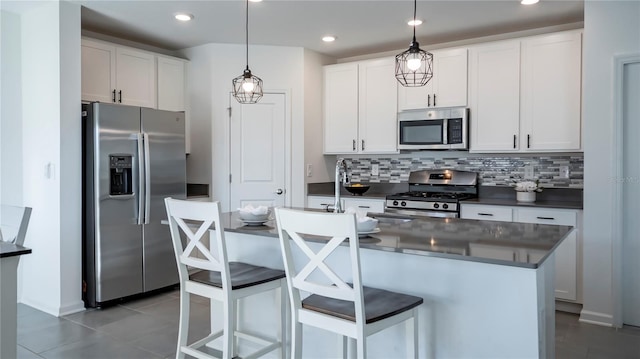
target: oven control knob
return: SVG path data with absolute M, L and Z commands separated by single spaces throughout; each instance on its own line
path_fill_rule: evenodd
M 406 206 L 406 202 L 404 201 L 402 201 L 401 204 L 401 206 Z
M 447 205 L 446 203 L 442 205 L 443 210 L 444 209 L 448 209 L 449 205 L 448 207 L 448 203 Z
M 394 206 L 397 206 L 398 205 L 398 201 L 396 200 L 394 200 L 393 203 Z
M 433 205 L 434 206 L 432 207 L 436 209 L 440 207 L 438 203 L 434 203 Z

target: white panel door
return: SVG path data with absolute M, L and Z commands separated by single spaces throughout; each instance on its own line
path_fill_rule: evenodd
M 231 121 L 230 152 L 231 168 L 230 199 L 230 210 L 233 211 L 248 204 L 254 205 L 279 206 L 284 206 L 286 197 L 285 178 L 285 161 L 286 157 L 285 136 L 285 94 L 266 94 L 257 104 L 239 104 L 232 96 L 230 100 L 232 112 Z
M 117 103 L 136 106 L 155 108 L 156 102 L 156 83 L 155 79 L 156 75 L 155 56 L 150 53 L 124 48 L 116 48 L 116 73 Z
M 467 48 L 461 48 L 455 49 L 438 51 L 434 51 L 434 91 L 431 100 L 432 107 L 442 107 L 467 106 L 467 79 Z
M 638 139 L 640 135 L 640 104 L 637 99 L 640 98 L 640 62 L 624 65 L 624 80 L 623 137 L 623 186 L 622 190 L 623 206 L 622 210 L 623 218 L 623 238 L 622 242 L 623 251 L 622 258 L 623 262 L 622 271 L 623 305 L 623 323 L 629 325 L 640 326 L 640 203 L 640 155 L 640 145 Z
M 83 39 L 81 47 L 81 74 L 82 92 L 81 97 L 83 101 L 96 101 L 106 103 L 110 103 L 115 102 L 114 98 L 115 82 L 115 63 L 116 59 L 115 52 L 115 47 L 101 43 Z

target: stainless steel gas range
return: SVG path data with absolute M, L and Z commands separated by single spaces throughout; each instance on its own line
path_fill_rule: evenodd
M 477 173 L 473 172 L 444 169 L 424 170 L 411 172 L 409 178 L 409 191 L 386 196 L 386 212 L 391 213 L 432 217 L 453 218 L 459 217 L 459 202 L 465 199 L 477 197 Z

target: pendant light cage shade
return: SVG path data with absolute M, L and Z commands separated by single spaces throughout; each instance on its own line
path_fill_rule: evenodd
M 395 74 L 396 78 L 401 85 L 407 87 L 417 87 L 424 86 L 433 78 L 433 54 L 420 49 L 419 44 L 416 40 L 416 36 L 415 25 L 417 9 L 417 0 L 414 0 L 414 8 L 413 19 L 414 23 L 413 30 L 413 38 L 411 43 L 409 49 L 397 55 L 395 59 Z
M 246 56 L 246 67 L 242 74 L 232 80 L 233 91 L 233 95 L 239 103 L 246 104 L 256 104 L 263 96 L 263 80 L 252 74 L 248 64 L 248 49 L 249 15 L 248 17 L 249 9 L 249 0 L 246 0 L 245 36 Z
M 243 74 L 237 77 L 232 80 L 233 90 L 233 95 L 239 103 L 248 104 L 256 104 L 263 96 L 263 80 L 252 74 L 249 68 L 245 69 Z
M 413 46 L 409 49 L 397 55 L 396 54 L 395 67 L 395 74 L 396 78 L 402 86 L 409 87 L 418 87 L 426 85 L 433 78 L 433 54 L 420 49 L 419 48 L 417 43 L 415 43 L 415 47 Z M 415 64 L 419 62 L 419 67 L 415 68 Z

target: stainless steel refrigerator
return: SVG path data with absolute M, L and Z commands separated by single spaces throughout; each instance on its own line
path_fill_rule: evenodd
M 166 217 L 164 197 L 186 198 L 185 113 L 101 103 L 83 104 L 83 188 L 84 192 L 83 199 L 83 298 L 87 307 L 99 307 L 119 299 L 178 284 L 178 274 L 168 225 L 160 224 Z

